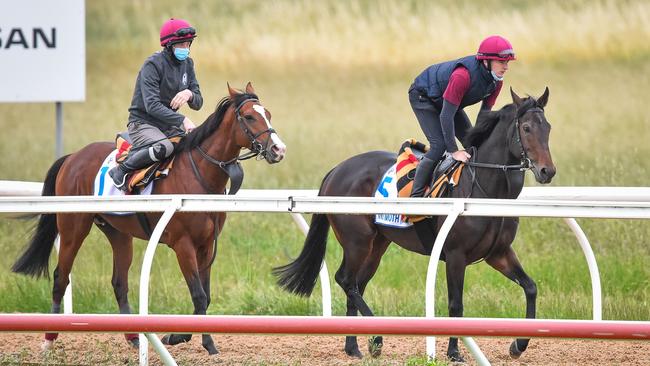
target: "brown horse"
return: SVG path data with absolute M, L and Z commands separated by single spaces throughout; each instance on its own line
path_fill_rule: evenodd
M 174 166 L 166 178 L 155 182 L 153 194 L 189 194 L 224 193 L 230 172 L 240 170 L 238 161 L 250 157 L 261 157 L 271 164 L 281 161 L 287 149 L 270 124 L 271 115 L 260 103 L 251 84 L 247 83 L 245 92 L 228 87 L 229 95 L 220 101 L 215 111 L 205 122 L 182 139 L 175 152 Z M 15 272 L 38 277 L 49 276 L 48 261 L 57 233 L 60 237 L 60 249 L 58 263 L 54 275 L 51 313 L 60 313 L 61 303 L 75 256 L 94 223 L 103 231 L 113 248 L 113 269 L 112 284 L 120 313 L 131 313 L 128 297 L 128 273 L 132 260 L 132 238 L 148 239 L 149 235 L 134 215 L 121 216 L 99 213 L 74 213 L 70 214 L 42 214 L 28 247 L 11 269 Z M 180 268 L 188 286 L 194 307 L 194 314 L 205 314 L 210 302 L 210 272 L 215 253 L 216 238 L 225 224 L 226 213 L 179 213 L 171 219 L 160 240 L 175 251 Z M 62 196 L 93 195 L 94 178 L 104 159 L 114 148 L 114 143 L 98 142 L 89 145 L 77 152 L 61 158 L 54 163 L 47 173 L 42 194 L 46 196 Z M 191 340 L 191 334 L 173 334 L 164 337 L 163 343 L 176 344 Z M 210 334 L 203 334 L 202 345 L 211 354 L 218 353 Z M 161 218 L 161 213 L 146 213 L 147 221 L 154 224 Z M 138 347 L 137 335 L 128 334 L 127 339 L 133 346 Z M 45 334 L 46 344 L 57 339 L 58 333 Z M 251 151 L 240 156 L 242 148 L 246 148 Z
M 524 168 L 530 168 L 539 183 L 549 183 L 556 172 L 548 146 L 550 126 L 543 113 L 549 94 L 548 87 L 540 98 L 521 98 L 511 91 L 514 104 L 508 105 L 498 111 L 479 115 L 476 126 L 470 130 L 462 145 L 476 147 L 472 161 L 468 164 L 452 197 L 516 199 L 524 185 Z M 295 261 L 274 270 L 280 286 L 289 291 L 306 297 L 312 293 L 325 253 L 328 233 L 330 225 L 343 249 L 343 260 L 334 278 L 347 295 L 347 316 L 356 316 L 358 311 L 364 316 L 372 316 L 373 312 L 362 297 L 366 286 L 375 273 L 389 244 L 393 242 L 408 250 L 430 256 L 433 243 L 423 243 L 414 227 L 396 228 L 376 224 L 373 215 L 314 214 L 302 252 Z M 440 258 L 446 262 L 446 274 L 448 293 L 448 309 L 450 317 L 463 317 L 462 300 L 465 270 L 467 266 L 483 259 L 490 265 L 523 288 L 526 299 L 526 318 L 535 318 L 536 284 L 524 271 L 511 245 L 518 227 L 518 218 L 460 217 L 455 223 L 444 244 Z M 372 197 L 383 175 L 397 161 L 394 152 L 374 151 L 355 156 L 339 164 L 325 176 L 319 191 L 319 196 L 351 196 Z M 352 357 L 362 357 L 355 336 L 347 336 L 344 351 Z M 528 339 L 518 339 L 510 346 L 510 354 L 517 358 L 528 347 Z M 456 338 L 450 338 L 447 354 L 452 361 L 462 361 Z M 370 353 L 374 356 L 381 354 L 382 337 L 373 337 L 369 345 Z M 445 216 L 432 218 L 431 226 L 435 233 L 441 228 Z

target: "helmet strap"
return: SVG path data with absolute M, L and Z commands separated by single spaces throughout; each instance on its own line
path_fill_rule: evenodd
M 491 65 L 492 61 L 493 60 L 488 60 L 490 59 L 486 60 L 483 60 L 483 65 L 488 71 L 492 71 L 492 67 L 491 69 L 492 63 Z

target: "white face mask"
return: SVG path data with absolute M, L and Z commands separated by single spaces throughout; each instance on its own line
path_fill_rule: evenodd
M 494 80 L 497 81 L 502 81 L 503 79 L 503 77 L 498 77 L 494 71 L 491 71 L 491 74 Z

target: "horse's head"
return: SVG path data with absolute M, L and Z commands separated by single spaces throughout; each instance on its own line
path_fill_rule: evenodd
M 542 96 L 537 99 L 532 97 L 526 98 L 521 98 L 510 88 L 514 105 L 516 106 L 516 141 L 511 146 L 512 152 L 521 155 L 523 160 L 528 161 L 536 179 L 539 183 L 545 184 L 550 182 L 556 172 L 556 167 L 554 166 L 549 148 L 549 137 L 551 126 L 545 117 L 543 108 L 547 105 L 549 94 L 548 86 Z
M 247 148 L 253 153 L 264 158 L 267 162 L 271 164 L 279 162 L 284 158 L 286 151 L 286 146 L 271 125 L 271 115 L 266 108 L 263 107 L 258 99 L 252 98 L 247 98 L 238 101 L 242 97 L 247 94 L 254 95 L 255 92 L 250 82 L 246 85 L 245 92 L 233 88 L 228 85 L 229 96 L 232 101 L 237 101 L 239 103 L 233 105 L 235 109 L 235 116 L 240 128 L 236 134 L 235 138 L 239 146 Z

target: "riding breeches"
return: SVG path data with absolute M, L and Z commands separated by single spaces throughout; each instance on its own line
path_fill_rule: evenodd
M 128 125 L 128 131 L 132 141 L 132 149 L 137 150 L 148 148 L 150 160 L 154 161 L 160 161 L 170 156 L 173 152 L 174 148 L 173 144 L 169 141 L 168 137 L 156 127 L 146 123 L 130 122 Z
M 435 161 L 439 161 L 446 149 L 440 118 L 440 110 L 436 106 L 431 99 L 422 94 L 417 90 L 414 89 L 409 92 L 409 100 L 414 113 L 430 145 L 430 150 L 424 155 L 428 158 Z M 454 117 L 454 124 L 455 134 L 458 139 L 462 141 L 471 126 L 469 119 L 463 110 L 459 110 Z

